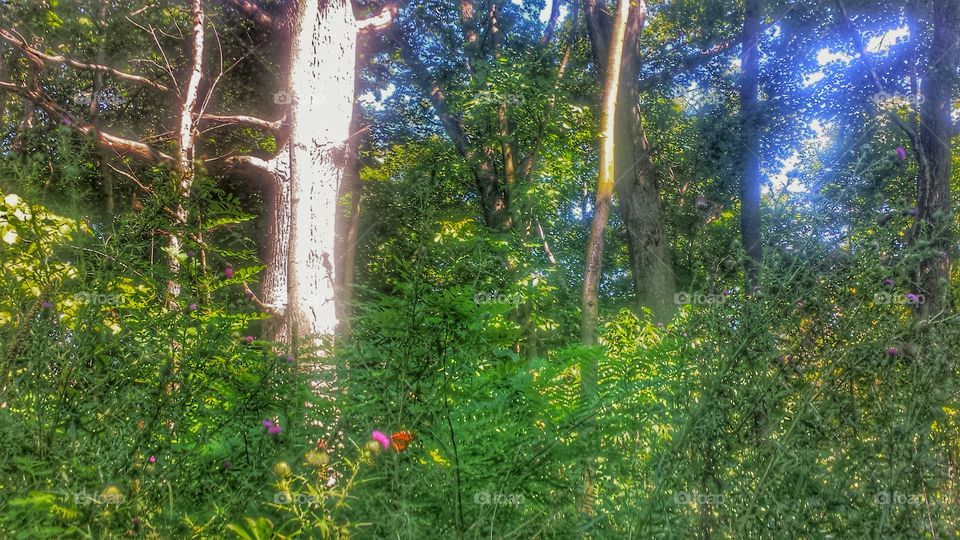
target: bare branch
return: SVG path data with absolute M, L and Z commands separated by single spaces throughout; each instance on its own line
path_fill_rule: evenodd
M 284 313 L 284 309 L 273 305 L 267 304 L 260 300 L 254 292 L 250 288 L 244 280 L 242 287 L 247 297 L 260 309 L 264 312 L 275 316 L 282 317 Z
M 267 175 L 273 175 L 275 171 L 272 162 L 254 156 L 246 155 L 234 155 L 230 156 L 205 160 L 205 164 L 208 170 L 221 173 L 239 173 L 254 176 L 266 174 Z
M 244 115 L 220 115 L 208 114 L 196 115 L 200 123 L 212 123 L 218 126 L 235 125 L 239 125 L 252 127 L 276 134 L 280 132 L 287 118 L 285 118 L 273 121 L 265 120 L 256 117 Z
M 381 31 L 390 27 L 396 18 L 400 5 L 392 2 L 383 6 L 378 14 L 369 18 L 357 21 L 357 31 Z
M 91 137 L 98 146 L 115 151 L 120 156 L 128 155 L 143 162 L 155 165 L 159 164 L 172 165 L 176 162 L 172 157 L 141 142 L 119 137 L 98 129 L 92 124 L 79 121 L 68 112 L 62 108 L 46 94 L 39 90 L 32 90 L 13 84 L 5 82 L 0 82 L 0 88 L 19 95 L 45 111 L 51 118 L 80 134 Z
M 23 40 L 7 30 L 0 28 L 0 38 L 12 44 L 36 62 L 50 64 L 67 65 L 76 69 L 109 74 L 119 79 L 145 85 L 160 91 L 169 92 L 168 87 L 144 77 L 117 70 L 104 65 L 84 63 L 61 55 L 48 55 L 35 48 L 31 47 Z
M 128 16 L 125 18 L 136 27 L 151 35 L 157 48 L 164 60 L 165 64 L 165 68 L 174 86 L 174 90 L 179 97 L 181 94 L 179 87 L 171 65 L 168 58 L 159 41 L 156 35 L 156 30 L 151 27 L 147 28 L 137 23 Z

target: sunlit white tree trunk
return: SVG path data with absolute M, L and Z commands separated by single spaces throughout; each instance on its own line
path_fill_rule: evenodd
M 277 101 L 288 105 L 289 138 L 284 148 L 269 165 L 272 173 L 272 192 L 268 198 L 269 210 L 267 271 L 263 283 L 263 301 L 280 315 L 273 331 L 275 339 L 311 355 L 328 356 L 338 321 L 335 299 L 336 280 L 334 258 L 338 190 L 346 175 L 345 159 L 354 104 L 357 26 L 350 3 L 344 0 L 304 0 L 291 42 L 289 85 L 286 90 L 274 95 Z M 317 365 L 321 388 L 332 390 L 334 383 L 329 366 Z
M 177 204 L 175 211 L 175 220 L 177 225 L 182 226 L 186 224 L 189 215 L 184 205 L 191 195 L 195 175 L 194 166 L 194 155 L 196 143 L 196 134 L 194 128 L 194 116 L 199 97 L 199 88 L 203 73 L 203 52 L 205 19 L 202 0 L 193 0 L 191 7 L 193 30 L 191 45 L 191 62 L 190 75 L 186 85 L 178 123 L 178 146 L 176 158 Z M 168 267 L 172 277 L 168 284 L 168 306 L 176 307 L 175 298 L 180 294 L 181 288 L 176 278 L 180 270 L 179 256 L 182 246 L 182 238 L 175 232 L 170 235 Z

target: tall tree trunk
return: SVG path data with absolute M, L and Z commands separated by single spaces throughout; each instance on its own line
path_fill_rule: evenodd
M 626 30 L 625 47 L 621 64 L 621 91 L 618 98 L 615 155 L 618 174 L 615 187 L 627 235 L 629 259 L 638 306 L 651 308 L 657 321 L 670 320 L 677 309 L 674 299 L 676 288 L 672 257 L 672 246 L 668 242 L 655 169 L 643 126 L 639 106 L 639 87 L 637 83 L 640 51 L 638 39 L 645 22 L 646 4 L 642 3 L 632 8 Z M 609 18 L 595 0 L 587 0 L 586 13 L 594 60 L 602 71 L 606 72 L 609 34 Z
M 631 11 L 626 34 L 626 44 L 621 71 L 621 90 L 617 107 L 616 148 L 617 178 L 615 186 L 622 218 L 626 227 L 629 259 L 638 305 L 648 307 L 652 310 L 657 321 L 666 321 L 672 318 L 677 308 L 674 298 L 676 288 L 672 257 L 672 248 L 667 238 L 656 172 L 644 130 L 639 105 L 638 76 L 639 36 L 645 22 L 646 6 L 635 6 Z
M 110 154 L 105 148 L 97 147 L 97 155 L 100 159 L 100 176 L 103 180 L 103 199 L 108 221 L 113 222 L 113 212 L 114 208 L 113 197 L 113 172 L 110 168 Z M 109 12 L 110 2 L 101 2 L 97 25 L 98 30 L 97 39 L 97 64 L 102 66 L 107 64 L 107 16 Z M 93 74 L 93 94 L 90 100 L 90 123 L 99 127 L 97 120 L 100 113 L 100 97 L 103 92 L 103 71 L 98 71 Z
M 618 98 L 620 86 L 620 69 L 631 0 L 618 0 L 612 31 L 607 62 L 608 69 L 606 75 L 602 99 L 599 173 L 594 215 L 590 236 L 588 241 L 582 298 L 581 338 L 584 345 L 597 345 L 596 333 L 599 322 L 599 286 L 602 273 L 602 262 L 605 230 L 608 220 L 615 179 L 615 140 Z M 581 366 L 581 392 L 591 417 L 598 393 L 598 366 L 596 358 L 590 355 L 590 359 L 584 360 Z M 588 464 L 585 471 L 584 500 L 581 508 L 586 513 L 592 513 L 592 501 L 594 493 L 593 464 Z M 593 436 L 592 424 L 584 429 L 589 445 Z M 640 5 L 645 15 L 645 4 L 641 1 Z
M 957 81 L 957 72 L 960 61 L 960 3 L 955 0 L 935 0 L 933 6 L 933 38 L 929 54 L 929 63 L 921 84 L 923 97 L 919 136 L 920 158 L 917 193 L 918 203 L 914 237 L 919 245 L 929 244 L 929 252 L 920 263 L 917 279 L 919 290 L 925 297 L 925 302 L 918 311 L 922 317 L 934 316 L 949 306 L 950 251 L 952 244 L 952 220 L 950 183 L 952 167 L 951 156 L 953 129 L 951 119 L 953 90 Z
M 280 343 L 289 343 L 289 327 L 285 315 L 289 301 L 288 297 L 290 221 L 290 181 L 289 152 L 281 152 L 271 163 L 271 168 L 264 194 L 264 200 L 267 212 L 266 250 L 265 263 L 267 268 L 261 282 L 261 292 L 263 301 L 274 317 L 268 321 L 266 328 L 267 336 Z
M 184 205 L 191 195 L 195 173 L 193 163 L 196 138 L 194 127 L 194 115 L 198 100 L 200 82 L 202 77 L 203 65 L 204 26 L 205 22 L 202 0 L 192 0 L 191 11 L 193 19 L 193 31 L 191 43 L 190 75 L 185 87 L 178 126 L 178 146 L 176 159 L 177 201 L 175 212 L 175 227 L 183 227 L 187 224 L 188 213 Z M 180 263 L 178 257 L 182 247 L 182 240 L 178 232 L 172 232 L 169 239 L 168 268 L 172 276 L 168 284 L 168 307 L 176 308 L 175 298 L 180 294 L 181 289 L 177 279 L 180 269 Z
M 290 100 L 290 139 L 286 149 L 289 193 L 289 207 L 277 209 L 287 213 L 289 237 L 287 242 L 277 241 L 278 246 L 287 245 L 287 300 L 284 313 L 286 327 L 284 335 L 295 352 L 302 343 L 309 353 L 323 357 L 328 356 L 338 322 L 335 299 L 336 279 L 335 259 L 337 203 L 339 188 L 345 180 L 347 155 L 354 104 L 357 26 L 350 3 L 345 0 L 307 0 L 301 7 L 298 29 L 292 41 L 290 80 L 288 92 Z M 336 386 L 332 365 L 315 365 L 318 378 L 314 386 L 329 394 Z M 271 277 L 273 284 L 281 281 Z
M 751 292 L 758 284 L 759 270 L 762 259 L 761 228 L 761 205 L 759 143 L 759 41 L 762 10 L 761 0 L 744 0 L 743 50 L 741 62 L 740 116 L 741 141 L 744 146 L 744 153 L 741 186 L 741 234 L 745 255 L 745 269 L 747 289 Z
M 105 209 L 108 221 L 112 223 L 114 212 L 113 173 L 109 166 L 110 154 L 106 149 L 98 146 L 97 150 L 100 163 L 100 173 L 102 180 L 102 187 L 104 198 Z M 110 0 L 101 0 L 98 16 L 98 39 L 96 63 L 100 65 L 106 65 L 107 17 Z M 99 128 L 99 108 L 104 87 L 104 72 L 96 71 L 93 77 L 93 91 L 90 104 L 90 123 Z

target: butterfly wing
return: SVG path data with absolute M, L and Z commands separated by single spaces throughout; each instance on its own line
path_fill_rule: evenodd
M 397 452 L 401 452 L 405 450 L 409 444 L 413 439 L 413 435 L 407 431 L 401 431 L 391 435 L 391 442 Z

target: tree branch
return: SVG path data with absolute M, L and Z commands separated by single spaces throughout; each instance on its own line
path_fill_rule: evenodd
M 266 120 L 251 116 L 243 115 L 234 115 L 194 114 L 200 123 L 212 123 L 218 126 L 235 125 L 240 125 L 252 127 L 278 135 L 287 119 L 285 118 L 273 121 Z
M 463 129 L 461 120 L 450 111 L 444 92 L 417 55 L 404 32 L 395 26 L 391 39 L 397 46 L 407 66 L 414 73 L 414 82 L 428 98 L 447 135 L 452 141 L 457 151 L 473 170 L 477 188 L 487 224 L 494 227 L 508 229 L 512 224 L 500 181 L 494 172 L 491 162 L 489 148 L 482 149 L 485 155 L 481 156 L 471 145 L 469 140 Z
M 851 36 L 856 50 L 860 58 L 862 63 L 869 73 L 874 84 L 879 92 L 886 92 L 885 88 L 871 61 L 862 38 L 858 30 L 854 27 L 852 22 L 849 18 L 845 7 L 842 0 L 836 0 L 840 21 Z M 917 135 L 894 111 L 889 111 L 888 116 L 905 134 L 910 139 L 912 148 L 920 161 L 924 158 L 920 155 L 917 137 Z
M 395 20 L 400 6 L 400 2 L 391 2 L 384 5 L 378 14 L 366 19 L 356 21 L 358 32 L 369 31 L 381 31 L 390 27 Z
M 478 38 L 478 34 L 474 25 L 475 9 L 474 0 L 461 0 L 461 25 L 468 45 L 476 42 Z
M 553 90 L 543 112 L 543 119 L 541 123 L 531 149 L 521 162 L 521 169 L 524 179 L 529 178 L 537 162 L 549 122 L 556 103 L 557 94 L 567 66 L 577 37 L 579 26 L 579 2 L 575 1 L 573 7 L 571 30 L 567 40 L 565 51 L 557 70 L 554 80 Z
M 0 28 L 0 38 L 12 44 L 37 63 L 67 65 L 76 69 L 109 74 L 119 79 L 142 84 L 163 92 L 168 92 L 170 88 L 144 77 L 120 71 L 103 65 L 83 63 L 60 55 L 48 55 L 30 46 L 23 40 L 6 29 Z
M 276 23 L 272 16 L 265 11 L 255 2 L 251 0 L 220 0 L 224 3 L 231 6 L 260 25 L 269 29 L 273 29 Z
M 552 0 L 550 16 L 542 39 L 542 45 L 549 45 L 552 39 L 553 35 L 559 16 L 560 0 Z M 577 4 L 578 0 L 572 0 Z
M 49 96 L 39 90 L 31 90 L 9 83 L 0 81 L 0 88 L 19 95 L 45 111 L 51 118 L 80 134 L 91 137 L 98 146 L 115 151 L 120 156 L 129 155 L 140 161 L 154 165 L 160 164 L 169 165 L 174 165 L 175 161 L 172 157 L 141 142 L 119 137 L 98 129 L 92 124 L 79 121 L 53 101 Z
M 718 56 L 740 45 L 743 41 L 742 34 L 735 39 L 716 45 L 705 51 L 701 51 L 688 56 L 675 65 L 664 69 L 657 73 L 641 79 L 638 84 L 638 91 L 643 92 L 651 89 L 657 85 L 669 81 L 678 74 L 698 67 Z M 773 26 L 791 11 L 787 9 L 772 17 L 770 21 L 761 25 L 761 32 Z M 639 59 L 641 63 L 647 60 Z
M 450 112 L 445 94 L 418 56 L 402 31 L 398 30 L 393 32 L 393 38 L 406 64 L 413 73 L 416 85 L 424 92 L 430 102 L 446 133 L 453 142 L 458 152 L 465 158 L 469 160 L 474 156 L 467 137 L 463 130 L 461 121 Z
M 221 158 L 209 159 L 204 162 L 208 170 L 220 173 L 239 173 L 254 176 L 266 174 L 271 176 L 274 172 L 273 162 L 253 156 L 247 155 L 235 155 Z
M 279 317 L 283 317 L 285 310 L 281 307 L 267 304 L 260 300 L 254 292 L 250 288 L 246 281 L 242 282 L 242 287 L 246 295 L 258 308 L 264 312 Z
M 695 54 L 691 54 L 672 67 L 666 68 L 655 74 L 641 79 L 638 83 L 638 91 L 643 92 L 651 89 L 659 84 L 670 81 L 674 77 L 681 73 L 698 67 L 708 62 L 714 58 L 734 48 L 742 43 L 742 36 L 729 41 L 715 46 L 705 51 L 701 51 Z

